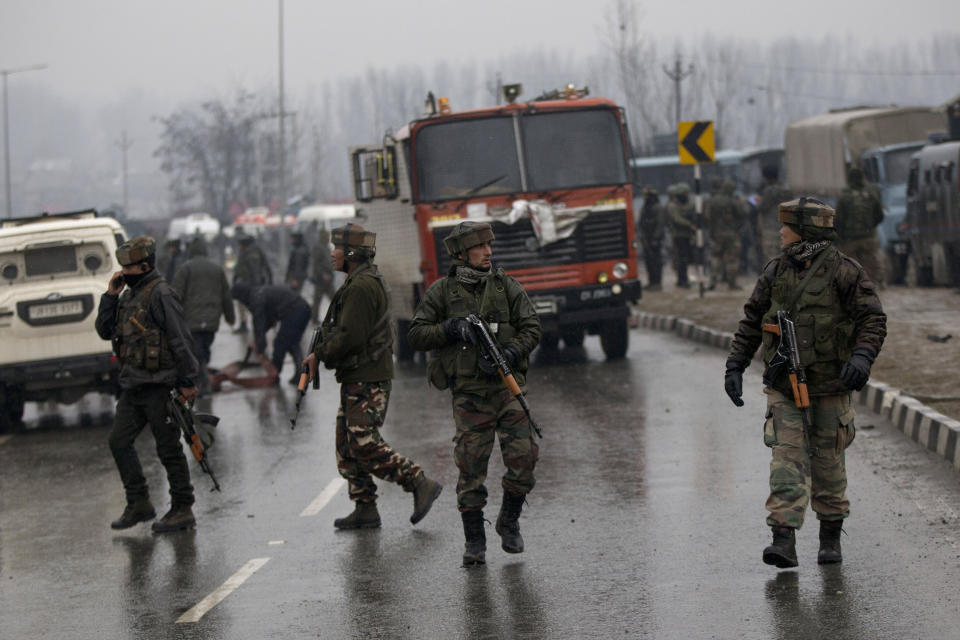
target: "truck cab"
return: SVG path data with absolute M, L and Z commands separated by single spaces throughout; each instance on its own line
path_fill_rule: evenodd
M 119 268 L 114 256 L 117 246 L 125 240 L 125 231 L 115 219 L 98 216 L 94 209 L 69 213 L 3 220 L 0 229 L 0 350 L 0 433 L 20 426 L 26 401 L 53 401 L 69 404 L 91 391 L 114 393 L 119 366 L 108 342 L 99 338 L 94 327 L 100 296 L 106 290 L 111 274 Z

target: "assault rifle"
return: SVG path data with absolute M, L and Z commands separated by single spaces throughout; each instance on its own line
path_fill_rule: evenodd
M 780 341 L 775 354 L 764 373 L 763 380 L 766 386 L 772 387 L 785 368 L 788 374 L 791 385 L 795 403 L 801 414 L 803 436 L 806 449 L 808 453 L 812 452 L 809 433 L 811 426 L 808 410 L 810 406 L 806 377 L 804 368 L 801 364 L 794 322 L 789 317 L 789 313 L 780 309 L 777 313 L 777 324 L 763 324 L 763 331 L 780 336 Z
M 506 359 L 495 340 L 491 336 L 484 322 L 476 314 L 469 314 L 467 319 L 475 329 L 475 334 L 479 340 L 479 346 L 494 365 L 509 390 L 520 403 L 526 414 L 531 426 L 538 436 L 542 439 L 542 434 L 531 415 L 529 407 L 526 402 Z
M 206 450 L 213 442 L 212 436 L 205 446 L 196 430 L 197 423 L 202 423 L 215 427 L 219 421 L 219 417 L 209 414 L 195 413 L 190 403 L 186 402 L 177 389 L 170 389 L 170 414 L 179 426 L 185 440 L 203 472 L 209 475 L 214 485 L 212 490 L 221 491 L 220 487 L 209 463 Z
M 301 366 L 299 381 L 297 386 L 298 394 L 295 406 L 295 415 L 290 421 L 292 430 L 295 428 L 302 402 L 306 394 L 309 377 L 309 368 L 306 364 Z M 322 326 L 317 326 L 314 331 L 310 344 L 309 351 L 310 354 L 314 353 L 316 348 L 322 339 Z M 319 389 L 319 370 L 313 379 L 313 389 Z

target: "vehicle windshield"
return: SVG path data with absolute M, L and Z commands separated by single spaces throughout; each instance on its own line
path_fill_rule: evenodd
M 521 145 L 517 144 L 513 115 L 479 119 L 451 121 L 423 127 L 416 139 L 416 159 L 420 201 L 450 200 L 484 194 L 532 192 L 627 183 L 621 129 L 615 113 L 607 108 L 560 112 L 526 113 L 518 117 Z M 521 172 L 518 145 L 524 149 L 524 172 Z
M 884 165 L 886 181 L 887 184 L 903 184 L 907 182 L 909 172 L 910 160 L 910 156 L 917 151 L 919 147 L 915 148 L 911 147 L 889 152 L 884 155 Z

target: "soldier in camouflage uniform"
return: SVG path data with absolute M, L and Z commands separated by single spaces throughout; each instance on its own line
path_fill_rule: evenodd
M 310 259 L 310 251 L 304 241 L 304 237 L 302 232 L 295 232 L 291 234 L 291 252 L 288 260 L 288 264 L 285 281 L 294 291 L 300 292 L 308 275 Z
M 376 528 L 382 525 L 376 505 L 376 487 L 372 476 L 397 483 L 414 495 L 414 510 L 410 520 L 414 525 L 423 519 L 442 490 L 442 486 L 426 476 L 418 464 L 394 451 L 383 439 L 380 433 L 387 411 L 393 375 L 393 340 L 386 287 L 372 260 L 375 255 L 375 234 L 358 225 L 349 224 L 332 232 L 334 268 L 347 273 L 347 279 L 334 295 L 322 325 L 322 341 L 303 363 L 309 367 L 310 379 L 317 375 L 318 362 L 335 371 L 337 381 L 341 383 L 341 399 L 336 421 L 336 450 L 338 470 L 348 484 L 349 498 L 355 502 L 354 512 L 335 521 L 334 526 L 339 529 Z
M 880 196 L 872 186 L 865 184 L 862 169 L 853 166 L 848 172 L 848 183 L 837 203 L 837 224 L 838 246 L 843 252 L 858 261 L 875 282 L 882 283 L 883 275 L 881 266 L 877 258 L 878 247 L 876 227 L 885 220 Z
M 721 183 L 719 192 L 711 196 L 704 211 L 708 229 L 713 265 L 711 269 L 711 288 L 715 287 L 715 279 L 720 276 L 731 290 L 740 289 L 736 281 L 740 260 L 740 230 L 745 218 L 745 212 L 742 204 L 735 195 L 735 184 L 728 179 Z
M 443 242 L 453 258 L 448 275 L 430 285 L 416 312 L 408 334 L 409 343 L 414 349 L 432 352 L 427 375 L 435 388 L 452 390 L 454 419 L 456 427 L 454 458 L 460 472 L 457 487 L 457 499 L 465 534 L 464 566 L 484 564 L 486 544 L 482 511 L 487 502 L 486 478 L 489 459 L 497 436 L 506 470 L 501 482 L 504 494 L 495 529 L 502 539 L 502 548 L 509 553 L 520 553 L 524 549 L 518 520 L 526 494 L 534 488 L 534 469 L 539 453 L 528 418 L 520 404 L 491 365 L 482 355 L 467 316 L 474 313 L 488 324 L 492 335 L 499 343 L 519 385 L 523 387 L 530 353 L 539 343 L 542 329 L 536 313 L 520 283 L 491 264 L 493 232 L 489 223 L 459 222 Z
M 155 511 L 149 497 L 147 485 L 134 444 L 136 438 L 149 421 L 156 444 L 157 453 L 166 470 L 172 504 L 170 510 L 151 526 L 154 532 L 165 532 L 194 527 L 195 519 L 191 509 L 194 498 L 187 461 L 181 445 L 179 428 L 169 417 L 170 390 L 176 387 L 187 402 L 196 398 L 199 366 L 193 352 L 192 340 L 178 297 L 156 268 L 155 242 L 151 237 L 141 236 L 127 241 L 115 251 L 122 270 L 114 274 L 101 298 L 95 326 L 100 338 L 113 340 L 114 350 L 121 364 L 119 383 L 121 389 L 109 442 L 126 494 L 127 505 L 121 517 L 110 524 L 113 529 L 125 529 L 155 517 Z
M 767 165 L 762 168 L 762 173 L 766 183 L 760 194 L 760 201 L 758 206 L 757 241 L 758 250 L 760 254 L 758 262 L 761 266 L 771 259 L 778 256 L 781 252 L 779 231 L 781 227 L 778 216 L 778 208 L 780 203 L 791 200 L 793 196 L 785 187 L 778 183 L 779 171 L 775 165 Z
M 780 204 L 782 254 L 767 263 L 745 308 L 726 363 L 725 390 L 736 406 L 742 406 L 742 375 L 761 343 L 765 362 L 769 365 L 779 343 L 769 327 L 777 325 L 777 310 L 786 310 L 795 324 L 801 365 L 805 366 L 810 400 L 810 451 L 806 448 L 800 411 L 796 406 L 787 372 L 776 374 L 768 367 L 763 377 L 768 401 L 763 439 L 772 450 L 767 524 L 773 529 L 773 543 L 763 551 L 763 562 L 781 567 L 796 567 L 795 531 L 802 526 L 807 505 L 811 504 L 820 522 L 819 564 L 841 562 L 840 536 L 843 519 L 849 515 L 844 451 L 855 435 L 851 390 L 863 389 L 886 334 L 886 319 L 873 282 L 862 267 L 835 248 L 834 211 L 819 201 L 803 198 Z
M 694 206 L 689 200 L 690 187 L 685 183 L 679 183 L 668 188 L 670 199 L 667 206 L 667 213 L 675 250 L 675 263 L 677 274 L 677 287 L 689 288 L 688 266 L 692 258 L 693 247 L 692 242 L 697 230 L 695 219 L 696 214 Z
M 648 276 L 648 283 L 647 290 L 658 291 L 662 289 L 663 246 L 666 224 L 666 213 L 659 201 L 657 190 L 652 186 L 645 186 L 642 192 L 644 199 L 638 224 L 638 229 L 643 251 L 643 256 Z

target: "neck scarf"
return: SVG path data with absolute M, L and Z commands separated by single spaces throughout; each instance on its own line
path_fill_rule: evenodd
M 456 280 L 462 284 L 473 285 L 479 282 L 490 275 L 491 269 L 482 270 L 474 268 L 468 265 L 461 265 L 456 267 Z
M 798 266 L 802 266 L 832 244 L 830 240 L 810 241 L 805 240 L 793 243 L 784 248 L 784 253 L 792 262 Z

